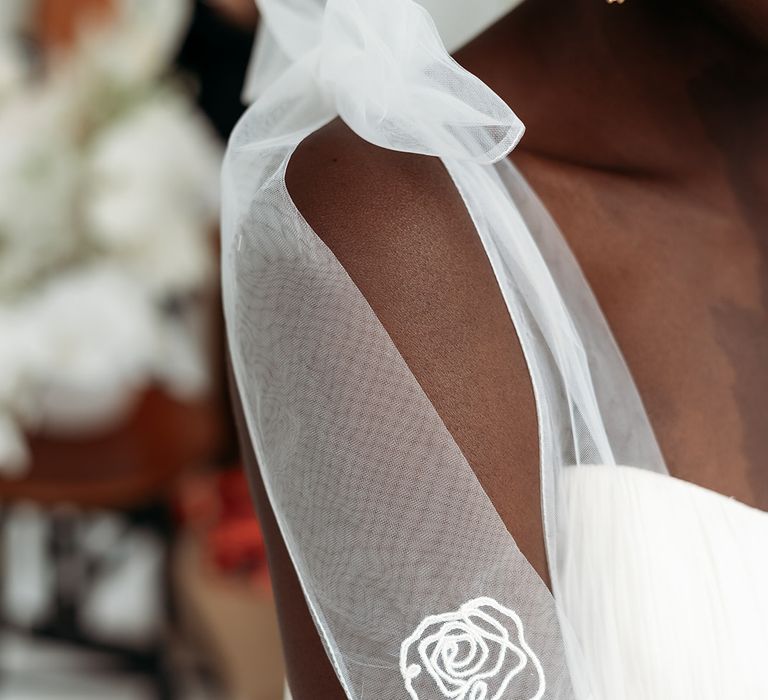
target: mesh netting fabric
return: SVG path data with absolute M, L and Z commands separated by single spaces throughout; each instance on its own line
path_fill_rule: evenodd
M 410 0 L 267 0 L 252 86 L 258 96 L 233 133 L 224 166 L 223 267 L 224 302 L 232 362 L 249 433 L 273 510 L 324 645 L 350 700 L 459 698 L 463 700 L 568 700 L 589 698 L 590 681 L 579 672 L 579 650 L 558 599 L 557 552 L 558 487 L 565 470 L 589 464 L 633 464 L 661 471 L 665 469 L 634 385 L 585 281 L 556 228 L 514 168 L 503 158 L 522 135 L 522 125 L 501 99 L 447 56 L 428 14 Z M 515 544 L 462 453 L 356 285 L 296 209 L 284 184 L 288 159 L 302 139 L 339 114 L 358 135 L 383 147 L 440 156 L 461 194 L 489 258 L 523 348 L 534 387 L 539 423 L 543 505 L 554 598 Z

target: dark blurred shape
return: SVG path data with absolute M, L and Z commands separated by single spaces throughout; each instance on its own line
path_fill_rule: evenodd
M 218 11 L 207 3 L 198 0 L 195 4 L 193 17 L 188 33 L 179 55 L 177 62 L 184 71 L 196 77 L 199 89 L 197 100 L 200 107 L 209 117 L 219 134 L 226 140 L 244 109 L 240 97 L 254 40 L 256 15 L 254 11 L 253 26 L 233 21 L 228 14 Z

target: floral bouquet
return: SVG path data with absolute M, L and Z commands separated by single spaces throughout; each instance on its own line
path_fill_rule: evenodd
M 212 282 L 215 257 L 211 233 L 217 216 L 220 145 L 188 97 L 181 81 L 168 72 L 191 10 L 185 0 L 111 0 L 108 20 L 85 24 L 71 48 L 43 63 L 25 50 L 13 19 L 23 11 L 4 13 L 8 26 L 0 26 L 0 368 L 0 471 L 21 473 L 30 461 L 24 435 L 33 431 L 91 431 L 123 417 L 148 385 L 156 383 L 183 399 L 205 393 L 208 384 L 203 303 Z

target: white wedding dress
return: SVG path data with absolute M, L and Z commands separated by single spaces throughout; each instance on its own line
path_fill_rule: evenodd
M 580 641 L 594 684 L 595 697 L 601 700 L 725 700 L 768 698 L 768 673 L 763 669 L 768 653 L 768 514 L 713 492 L 675 478 L 629 467 L 608 468 L 599 466 L 574 469 L 566 477 L 562 523 L 561 602 Z
M 222 274 L 229 346 L 238 391 L 263 482 L 322 642 L 347 698 L 358 700 L 758 700 L 768 696 L 768 514 L 670 477 L 634 384 L 597 303 L 557 227 L 506 156 L 522 135 L 522 124 L 502 100 L 448 56 L 428 15 L 410 0 L 261 0 L 262 23 L 249 93 L 257 97 L 231 136 L 223 173 Z M 521 343 L 533 385 L 538 419 L 543 513 L 551 593 L 518 548 L 460 450 L 360 290 L 296 208 L 284 183 L 289 159 L 302 139 L 339 116 L 362 138 L 382 147 L 440 157 L 457 188 L 482 241 Z
M 768 674 L 761 672 L 768 646 L 768 514 L 684 481 L 638 469 L 594 466 L 573 470 L 566 479 L 563 528 L 562 603 L 579 638 L 594 682 L 593 698 L 603 700 L 724 700 L 768 697 Z

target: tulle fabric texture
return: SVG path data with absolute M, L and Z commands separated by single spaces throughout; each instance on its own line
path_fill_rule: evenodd
M 522 135 L 523 125 L 498 96 L 449 57 L 427 12 L 410 0 L 263 0 L 260 36 L 248 93 L 254 101 L 232 134 L 223 170 L 223 291 L 229 343 L 237 385 L 262 478 L 317 627 L 346 695 L 352 700 L 519 699 L 583 700 L 591 696 L 591 681 L 558 598 L 558 493 L 566 470 L 591 465 L 629 464 L 663 472 L 665 467 L 632 380 L 581 273 L 551 220 L 505 157 Z M 285 185 L 286 164 L 300 141 L 338 115 L 361 137 L 382 147 L 440 157 L 464 200 L 487 253 L 523 348 L 533 383 L 539 423 L 542 496 L 553 596 L 517 547 L 453 439 L 360 291 L 294 206 Z M 515 458 L 510 456 L 510 481 L 514 481 Z

